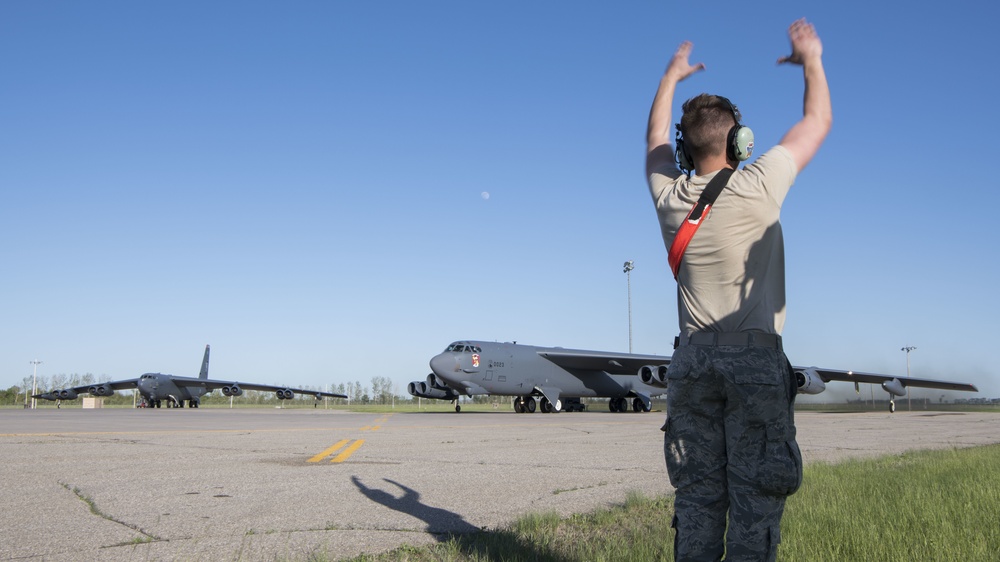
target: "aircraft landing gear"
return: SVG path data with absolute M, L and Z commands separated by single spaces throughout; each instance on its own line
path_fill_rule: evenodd
M 651 407 L 647 407 L 639 397 L 633 399 L 632 404 L 633 411 L 637 413 L 648 412 L 651 410 Z
M 524 413 L 524 403 L 522 397 L 516 396 L 513 401 L 513 406 L 515 413 Z
M 516 413 L 534 413 L 536 410 L 536 402 L 533 396 L 529 395 L 524 396 L 516 396 L 514 399 L 514 409 Z M 545 407 L 544 404 L 548 402 L 543 398 L 543 412 Z
M 617 398 L 611 398 L 609 401 L 609 410 L 612 412 L 628 412 L 628 400 L 624 397 L 619 397 Z
M 892 399 L 890 399 L 889 404 L 889 409 L 890 413 L 894 413 L 896 409 L 895 401 Z
M 562 408 L 561 401 L 557 400 L 555 404 L 551 403 L 548 399 L 543 397 L 541 400 L 541 411 L 545 413 L 555 413 L 560 412 Z

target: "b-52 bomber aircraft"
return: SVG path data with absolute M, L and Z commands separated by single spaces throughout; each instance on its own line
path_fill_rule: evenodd
M 455 401 L 456 412 L 461 411 L 457 401 L 460 396 L 487 395 L 514 396 L 514 411 L 521 413 L 536 411 L 536 398 L 543 412 L 582 410 L 581 397 L 608 397 L 611 412 L 649 412 L 651 398 L 667 393 L 667 367 L 671 359 L 663 356 L 567 349 L 556 347 L 540 347 L 518 344 L 475 341 L 457 341 L 430 360 L 431 373 L 425 380 L 408 383 L 408 393 L 417 397 Z M 840 381 L 869 384 L 879 384 L 890 396 L 890 413 L 895 411 L 894 397 L 905 396 L 907 386 L 949 390 L 978 392 L 978 388 L 971 384 L 807 367 L 793 367 L 799 394 L 818 394 L 824 391 L 828 382 Z
M 71 388 L 51 391 L 33 397 L 49 400 L 73 400 L 81 394 L 90 394 L 96 396 L 112 396 L 115 390 L 136 389 L 150 407 L 160 408 L 165 401 L 167 407 L 183 407 L 186 400 L 191 408 L 198 408 L 201 396 L 220 388 L 224 396 L 241 396 L 245 390 L 262 391 L 274 391 L 278 399 L 285 400 L 294 398 L 295 394 L 312 395 L 317 400 L 324 397 L 337 398 L 347 398 L 346 395 L 278 386 L 230 381 L 208 379 L 210 346 L 206 345 L 202 366 L 198 378 L 182 377 L 159 373 L 145 373 L 138 378 L 85 385 Z

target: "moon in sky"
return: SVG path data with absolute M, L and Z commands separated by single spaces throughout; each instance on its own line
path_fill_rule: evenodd
M 490 194 L 488 191 L 484 191 L 481 193 L 481 197 L 485 200 L 487 200 L 490 198 Z

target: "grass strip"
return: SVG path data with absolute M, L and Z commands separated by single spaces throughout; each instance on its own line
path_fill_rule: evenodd
M 782 526 L 781 560 L 834 561 L 854 560 L 879 561 L 995 561 L 1000 550 L 1000 458 L 1000 444 L 971 448 L 913 452 L 865 460 L 851 460 L 837 464 L 817 463 L 806 467 L 804 487 L 788 500 Z M 649 498 L 632 493 L 622 506 L 563 518 L 554 513 L 528 514 L 507 527 L 451 537 L 438 544 L 425 547 L 405 546 L 386 553 L 354 557 L 351 562 L 485 562 L 672 561 L 672 497 Z M 334 560 L 314 553 L 309 560 Z

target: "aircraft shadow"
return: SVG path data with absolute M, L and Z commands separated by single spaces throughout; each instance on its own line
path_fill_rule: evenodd
M 481 559 L 494 561 L 527 560 L 546 562 L 572 562 L 571 559 L 556 554 L 549 550 L 526 543 L 517 533 L 506 529 L 496 530 L 487 530 L 474 526 L 457 513 L 427 505 L 420 501 L 420 493 L 391 479 L 383 478 L 383 480 L 399 489 L 403 494 L 398 497 L 386 491 L 366 486 L 357 476 L 351 476 L 352 483 L 370 500 L 389 508 L 422 520 L 426 525 L 425 531 L 442 543 L 451 541 L 462 553 L 477 555 Z

